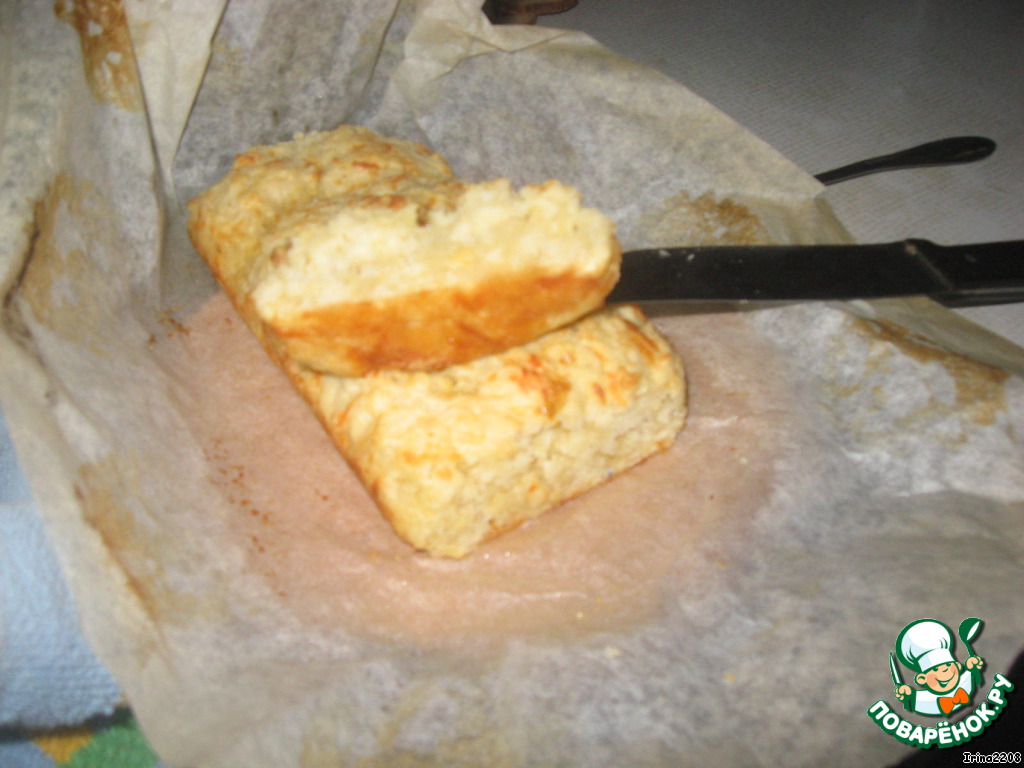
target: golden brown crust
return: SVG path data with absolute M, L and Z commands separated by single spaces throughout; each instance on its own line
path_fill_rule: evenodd
M 564 274 L 553 275 L 524 273 L 472 285 L 423 291 L 389 300 L 351 302 L 304 313 L 292 324 L 280 324 L 276 330 L 286 354 L 319 370 L 347 369 L 362 374 L 377 369 L 437 370 L 519 346 L 575 319 L 578 313 L 597 309 L 618 278 L 615 270 L 596 277 Z

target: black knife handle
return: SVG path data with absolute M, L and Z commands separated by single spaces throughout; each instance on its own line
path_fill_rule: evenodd
M 949 291 L 932 294 L 932 298 L 949 307 L 979 306 L 1024 301 L 1024 241 L 1005 241 L 963 245 L 941 246 L 926 241 L 908 240 L 908 246 L 920 249 L 920 253 L 941 273 L 950 286 Z
M 901 151 L 857 162 L 816 175 L 816 179 L 827 186 L 850 179 L 878 172 L 915 167 L 922 167 L 973 162 L 987 157 L 995 151 L 996 143 L 989 138 L 977 136 L 959 136 L 930 142 Z

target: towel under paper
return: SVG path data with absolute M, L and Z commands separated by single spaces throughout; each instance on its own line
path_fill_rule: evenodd
M 108 671 L 100 664 L 80 633 L 77 613 L 46 536 L 10 440 L 5 417 L 0 410 L 0 726 L 13 725 L 35 728 L 49 728 L 80 723 L 93 715 L 110 713 L 120 700 L 119 689 Z

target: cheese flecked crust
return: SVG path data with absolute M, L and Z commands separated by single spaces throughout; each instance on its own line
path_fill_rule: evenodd
M 461 558 L 482 542 L 539 515 L 669 446 L 686 421 L 685 377 L 680 359 L 638 308 L 623 306 L 603 310 L 523 346 L 437 372 L 380 371 L 361 378 L 333 378 L 289 365 L 289 372 L 399 535 L 410 544 L 435 556 Z
M 238 156 L 230 173 L 189 204 L 191 239 L 249 325 L 277 355 L 337 376 L 359 376 L 378 369 L 436 370 L 499 352 L 530 341 L 599 307 L 618 278 L 621 253 L 611 222 L 599 212 L 583 206 L 578 191 L 555 181 L 514 190 L 506 179 L 470 184 L 456 179 L 442 158 L 416 143 L 380 137 L 363 127 L 343 126 L 333 131 L 308 134 L 278 145 L 256 147 Z

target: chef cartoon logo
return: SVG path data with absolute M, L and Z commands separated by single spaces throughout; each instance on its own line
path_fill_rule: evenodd
M 981 631 L 984 622 L 977 618 L 967 618 L 960 623 L 956 637 L 947 624 L 929 618 L 912 621 L 898 634 L 893 651 L 888 656 L 895 697 L 908 712 L 938 721 L 927 725 L 917 725 L 903 718 L 883 700 L 878 700 L 867 713 L 884 730 L 900 741 L 925 748 L 935 745 L 945 747 L 961 744 L 977 736 L 994 721 L 1007 702 L 1006 694 L 1015 686 L 998 672 L 988 693 L 982 693 L 982 671 L 986 662 L 972 650 L 972 643 Z M 958 636 L 966 655 L 962 661 L 956 658 L 956 640 Z
M 909 624 L 903 629 L 896 640 L 895 653 L 902 665 L 914 671 L 913 682 L 921 688 L 914 688 L 903 681 L 895 660 L 890 653 L 890 664 L 896 696 L 908 710 L 920 715 L 946 717 L 968 705 L 981 682 L 981 670 L 984 665 L 983 659 L 973 654 L 969 643 L 981 628 L 981 620 L 968 618 L 960 626 L 960 636 L 969 655 L 963 663 L 953 656 L 954 644 L 953 632 L 944 623 L 931 619 L 920 619 Z

